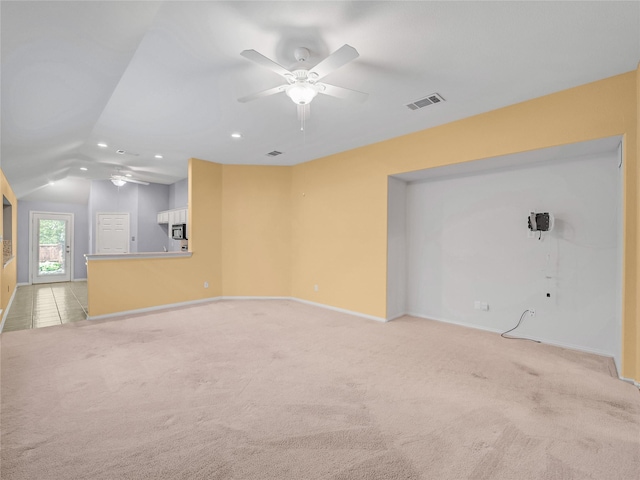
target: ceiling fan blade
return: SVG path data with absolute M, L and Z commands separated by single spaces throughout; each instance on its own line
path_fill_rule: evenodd
M 249 95 L 244 97 L 238 98 L 238 102 L 244 103 L 260 98 L 275 94 L 282 92 L 286 89 L 287 85 L 282 85 L 277 87 L 276 87 L 256 93 Z
M 369 95 L 366 93 L 337 86 L 324 83 L 320 84 L 324 88 L 320 88 L 319 93 L 325 94 L 331 96 L 352 101 L 355 102 L 362 103 L 367 100 Z
M 286 77 L 292 75 L 290 71 L 286 69 L 282 66 L 254 50 L 243 50 L 240 55 L 261 65 L 273 71 L 278 74 Z
M 133 183 L 143 185 L 149 185 L 149 183 L 147 182 L 137 180 L 129 178 L 123 178 L 124 181 L 129 183 Z
M 134 183 L 144 185 L 149 185 L 149 183 L 147 182 L 136 180 L 125 175 L 119 173 L 117 174 L 112 174 L 110 178 L 111 181 L 121 181 L 129 183 Z
M 349 62 L 360 56 L 356 49 L 347 44 L 345 44 L 310 70 L 310 75 L 314 73 L 317 75 L 317 79 L 320 79 Z

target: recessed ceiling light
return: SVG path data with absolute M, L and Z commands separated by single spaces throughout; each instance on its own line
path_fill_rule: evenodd
M 132 174 L 125 174 L 126 177 L 132 177 Z
M 89 169 L 85 167 L 80 167 L 80 170 L 85 171 L 86 171 Z
M 96 145 L 102 148 L 106 148 L 108 145 L 105 143 L 99 143 Z
M 238 132 L 235 132 L 231 134 L 231 137 L 237 139 L 238 139 L 242 138 L 242 134 Z
M 55 182 L 51 181 L 49 181 L 48 184 L 50 186 L 54 185 Z
M 155 158 L 160 159 L 164 158 L 163 157 L 162 155 L 157 154 L 156 153 Z

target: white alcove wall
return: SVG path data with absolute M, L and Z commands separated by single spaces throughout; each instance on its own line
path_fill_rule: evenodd
M 387 262 L 388 266 L 387 273 L 387 319 L 393 319 L 406 314 L 406 283 L 407 279 L 406 264 L 406 210 L 407 182 L 393 177 L 388 177 L 388 249 Z
M 513 328 L 526 309 L 536 309 L 535 317 L 525 317 L 515 335 L 614 357 L 619 369 L 621 353 L 621 304 L 622 252 L 620 138 L 616 137 L 399 175 L 389 179 L 388 299 L 388 319 L 406 314 L 499 332 Z M 527 218 L 530 211 L 551 212 L 555 217 L 554 231 L 530 238 L 528 233 Z M 477 301 L 487 303 L 488 311 L 475 309 Z

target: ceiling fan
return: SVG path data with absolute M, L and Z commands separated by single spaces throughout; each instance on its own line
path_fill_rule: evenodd
M 305 64 L 311 54 L 307 48 L 301 47 L 295 49 L 294 55 L 301 68 L 289 70 L 254 50 L 245 50 L 241 52 L 242 56 L 267 68 L 284 77 L 287 83 L 258 93 L 239 98 L 238 101 L 244 103 L 260 98 L 283 92 L 298 106 L 298 115 L 302 119 L 308 116 L 310 103 L 318 93 L 362 103 L 368 98 L 369 94 L 325 83 L 319 81 L 324 77 L 353 60 L 359 56 L 357 50 L 349 45 L 345 44 L 312 68 L 308 69 Z
M 118 169 L 116 173 L 111 175 L 110 180 L 115 186 L 119 187 L 123 186 L 127 183 L 133 183 L 143 185 L 149 185 L 148 182 L 141 181 L 131 178 L 130 174 L 123 174 Z

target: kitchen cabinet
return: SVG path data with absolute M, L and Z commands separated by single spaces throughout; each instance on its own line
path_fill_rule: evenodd
M 168 222 L 170 225 L 187 223 L 187 209 L 175 209 L 169 211 L 169 220 Z
M 169 211 L 162 211 L 157 213 L 157 223 L 160 224 L 168 224 L 169 222 Z
M 171 239 L 172 233 L 171 226 L 177 224 L 186 224 L 188 216 L 188 208 L 178 208 L 180 209 L 175 209 L 163 211 L 157 213 L 157 224 L 168 224 L 168 234 Z

